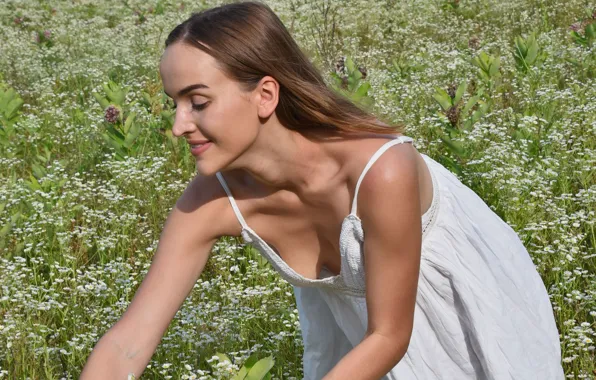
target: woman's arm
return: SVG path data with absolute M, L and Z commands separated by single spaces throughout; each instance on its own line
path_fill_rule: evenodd
M 359 380 L 378 379 L 386 375 L 405 355 L 412 333 L 420 265 L 421 243 L 421 213 L 415 150 L 407 143 L 399 148 L 388 150 L 371 168 L 361 184 L 358 203 L 360 216 L 365 234 L 364 248 L 366 283 L 366 296 L 368 315 L 368 328 L 364 339 L 338 363 L 324 379 L 329 380 L 350 378 Z
M 133 373 L 137 379 L 144 370 L 172 319 L 190 292 L 202 272 L 214 244 L 225 229 L 226 222 L 224 218 L 227 199 L 216 190 L 213 178 L 197 177 L 191 183 L 178 201 L 168 217 L 161 235 L 157 249 L 148 272 L 127 309 L 119 321 L 102 336 L 90 355 L 81 375 L 81 380 L 104 379 L 127 379 L 128 374 Z

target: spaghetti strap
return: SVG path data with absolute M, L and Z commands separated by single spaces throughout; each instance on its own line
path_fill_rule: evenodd
M 406 142 L 413 142 L 413 138 L 406 136 L 402 135 L 389 141 L 380 147 L 373 155 L 368 162 L 360 176 L 356 186 L 356 188 L 353 200 L 352 207 L 350 214 L 356 216 L 357 206 L 357 201 L 359 189 L 361 183 L 363 179 L 367 172 L 370 168 L 383 153 L 389 148 L 394 145 L 399 144 Z
M 356 216 L 357 204 L 357 198 L 360 185 L 366 173 L 378 158 L 391 146 L 405 142 L 411 142 L 414 140 L 410 137 L 402 135 L 387 142 L 376 151 L 367 164 L 362 173 L 357 183 L 352 208 L 351 214 Z M 243 229 L 249 229 L 249 228 L 239 209 L 235 200 L 221 172 L 216 172 L 216 176 L 227 194 L 235 214 Z
M 247 229 L 249 227 L 248 226 L 244 219 L 228 186 L 227 183 L 220 172 L 216 172 L 216 175 L 222 186 L 226 192 L 231 204 L 235 214 L 241 225 L 243 229 Z

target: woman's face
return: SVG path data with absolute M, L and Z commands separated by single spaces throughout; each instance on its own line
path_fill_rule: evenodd
M 226 77 L 222 71 L 216 67 L 216 62 L 213 57 L 199 49 L 182 43 L 174 43 L 166 48 L 161 58 L 160 71 L 165 93 L 172 98 L 176 106 L 175 120 L 172 131 L 175 136 L 185 138 L 191 146 L 191 150 L 196 158 L 197 171 L 204 175 L 211 175 L 223 168 L 228 167 L 248 148 L 256 138 L 260 124 L 254 97 L 249 93 L 242 92 L 238 83 Z M 209 140 L 210 144 L 207 149 L 197 154 L 196 143 L 201 140 Z

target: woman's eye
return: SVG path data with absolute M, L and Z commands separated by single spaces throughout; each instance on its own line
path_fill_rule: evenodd
M 199 111 L 205 108 L 208 102 L 204 102 L 206 103 L 198 104 L 194 104 L 193 102 L 192 107 L 193 109 Z

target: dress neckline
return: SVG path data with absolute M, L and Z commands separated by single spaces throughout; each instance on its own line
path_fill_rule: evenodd
M 272 265 L 278 269 L 281 275 L 289 282 L 306 286 L 315 286 L 327 285 L 331 287 L 337 287 L 337 285 L 342 283 L 342 277 L 344 273 L 344 261 L 342 257 L 340 272 L 339 274 L 333 274 L 323 266 L 321 272 L 327 272 L 331 275 L 314 279 L 301 275 L 288 265 L 279 254 L 250 227 L 247 225 L 242 227 L 241 235 L 246 243 L 251 243 L 255 238 L 265 252 L 262 252 Z M 438 182 L 432 169 L 426 159 L 424 154 L 421 154 L 424 158 L 431 176 L 433 191 L 433 198 L 428 210 L 422 216 L 423 225 L 422 228 L 422 236 L 423 238 L 428 234 L 436 216 L 439 203 L 439 195 Z M 350 212 L 342 221 L 342 225 L 341 230 L 343 230 L 347 221 L 355 223 L 357 228 L 362 229 L 362 220 L 355 214 Z M 341 237 L 339 243 L 339 247 L 340 255 L 343 250 Z M 250 235 L 248 240 L 246 234 Z M 426 217 L 426 222 L 423 221 Z

